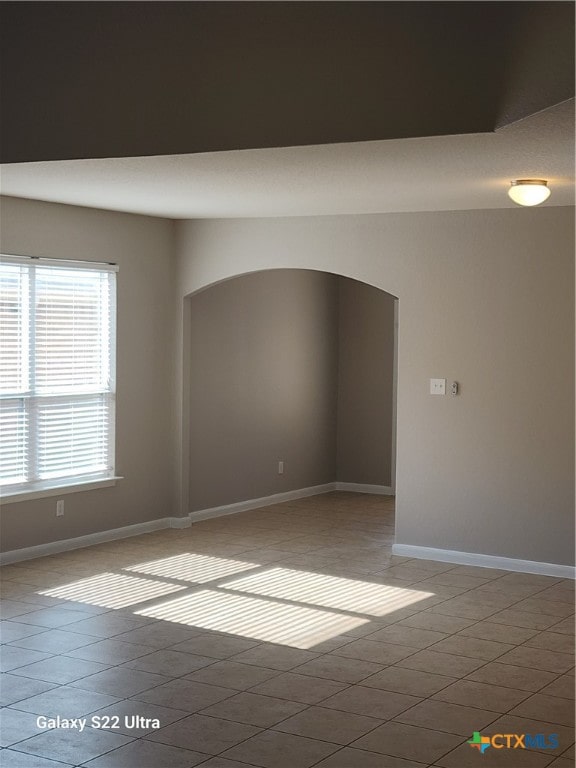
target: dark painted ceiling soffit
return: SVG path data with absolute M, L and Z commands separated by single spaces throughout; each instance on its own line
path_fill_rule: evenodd
M 174 154 L 484 132 L 573 96 L 574 4 L 565 2 L 6 2 L 1 4 L 2 124 L 2 162 Z

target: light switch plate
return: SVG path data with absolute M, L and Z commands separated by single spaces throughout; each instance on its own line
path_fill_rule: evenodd
M 445 395 L 446 391 L 446 379 L 442 378 L 430 378 L 430 394 L 435 395 Z

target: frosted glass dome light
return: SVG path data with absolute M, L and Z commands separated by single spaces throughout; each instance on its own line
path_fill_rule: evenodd
M 522 179 L 512 181 L 508 193 L 511 199 L 519 205 L 526 206 L 536 206 L 547 200 L 551 193 L 546 180 L 538 179 Z

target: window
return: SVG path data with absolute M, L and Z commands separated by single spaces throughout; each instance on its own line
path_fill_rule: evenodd
M 0 267 L 0 478 L 3 495 L 31 492 L 113 478 L 114 473 L 115 337 L 115 309 L 116 267 L 111 265 L 5 256 Z

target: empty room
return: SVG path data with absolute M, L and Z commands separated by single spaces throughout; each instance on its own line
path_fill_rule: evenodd
M 574 768 L 575 351 L 574 180 L 575 150 L 574 3 L 562 2 L 8 2 L 0 3 L 1 116 L 0 349 L 0 766 L 11 768 Z

